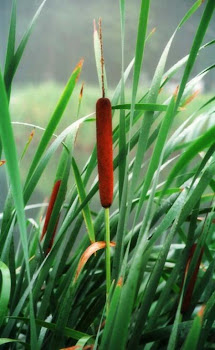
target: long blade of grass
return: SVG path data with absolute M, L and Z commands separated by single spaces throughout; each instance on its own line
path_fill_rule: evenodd
M 162 249 L 158 257 L 154 268 L 152 272 L 144 294 L 143 301 L 139 312 L 131 339 L 129 343 L 129 350 L 137 348 L 139 340 L 141 335 L 141 331 L 143 328 L 147 318 L 158 284 L 161 277 L 164 265 L 172 242 L 177 229 L 178 222 L 180 215 L 181 209 L 182 211 L 183 206 L 181 206 L 176 219 L 171 227 L 170 232 L 169 232 Z M 184 203 L 186 198 L 186 196 L 184 193 Z
M 133 78 L 132 89 L 131 106 L 130 119 L 130 123 L 128 135 L 128 146 L 127 155 L 130 150 L 131 128 L 133 123 L 134 114 L 135 110 L 134 109 L 140 76 L 144 52 L 146 38 L 150 0 L 142 1 L 141 0 L 141 4 L 139 18 L 137 38 L 136 42 L 135 57 Z M 119 221 L 116 239 L 116 250 L 114 255 L 113 266 L 113 278 L 116 279 L 119 277 L 119 273 L 121 266 L 122 262 L 123 248 L 123 234 L 127 223 L 128 215 L 126 213 L 126 205 L 128 193 L 128 180 L 126 175 L 124 182 L 123 191 L 122 195 L 121 214 Z M 127 161 L 126 164 L 125 170 L 127 173 L 128 167 Z M 127 212 L 130 212 L 128 207 Z M 133 191 L 131 189 L 130 193 Z
M 1 284 L 0 303 L 0 326 L 1 326 L 5 319 L 5 317 L 7 314 L 8 305 L 10 297 L 11 283 L 10 271 L 9 270 L 7 266 L 1 261 L 0 262 L 0 269 L 2 277 L 1 280 Z
M 143 103 L 145 104 L 137 103 L 139 104 L 135 104 L 134 107 L 135 110 L 150 111 L 158 111 L 163 112 L 161 111 L 166 111 L 168 107 L 168 105 L 165 105 L 153 103 Z M 129 109 L 127 110 L 131 109 L 131 104 L 122 104 L 120 105 L 116 105 L 112 106 L 112 109 L 115 110 L 122 109 L 124 110 Z
M 23 198 L 22 189 L 19 170 L 18 165 L 18 161 L 16 149 L 10 117 L 7 96 L 4 83 L 2 76 L 0 71 L 0 85 L 1 107 L 0 116 L 1 114 L 0 123 L 0 134 L 2 141 L 3 146 L 6 159 L 7 168 L 10 180 L 11 188 L 14 200 L 15 207 L 17 214 L 18 221 L 23 249 L 28 281 L 29 285 L 31 280 L 30 271 L 28 258 L 28 249 L 27 232 L 25 218 L 24 205 Z M 36 336 L 36 331 L 34 315 L 33 306 L 33 302 L 32 293 L 30 293 L 31 334 L 31 342 L 32 346 L 37 343 Z
M 182 96 L 187 82 L 193 67 L 200 47 L 205 35 L 208 26 L 212 17 L 215 6 L 215 4 L 213 0 L 208 0 L 203 14 L 199 25 L 192 45 L 187 63 L 182 79 L 180 86 L 176 103 L 176 109 L 180 103 L 181 98 Z
M 143 236 L 134 257 L 133 261 L 130 267 L 127 279 L 124 287 L 123 288 L 115 320 L 107 349 L 115 350 L 115 349 L 119 350 L 125 348 L 129 325 L 132 310 L 136 292 L 139 276 L 142 270 L 142 260 L 146 255 L 146 246 L 151 241 L 146 242 Z M 185 199 L 187 195 L 187 191 L 185 189 L 180 195 L 172 207 L 167 214 L 165 220 L 168 216 L 168 226 L 175 218 L 175 222 L 178 222 L 179 214 L 183 208 Z M 144 250 L 145 252 L 145 256 L 144 255 Z
M 204 2 L 201 0 L 197 0 L 187 12 L 183 18 L 180 22 L 178 26 L 179 28 L 194 14 L 202 4 Z
M 10 343 L 18 343 L 23 344 L 21 345 L 25 347 L 23 348 L 30 349 L 30 345 L 20 340 L 16 339 L 4 338 L 0 338 L 0 345 L 2 345 Z
M 75 180 L 79 196 L 80 203 L 81 203 L 85 200 L 86 196 L 85 190 L 78 167 L 74 158 L 72 160 L 72 164 Z M 95 242 L 95 236 L 94 227 L 90 210 L 89 206 L 88 204 L 84 206 L 83 210 L 83 214 L 89 237 L 91 243 Z
M 83 65 L 83 60 L 81 60 L 76 67 L 73 72 L 61 96 L 53 114 L 47 126 L 39 145 L 29 170 L 26 181 L 25 188 L 28 183 L 32 175 L 48 144 L 59 122 L 68 103 L 75 86 Z
M 200 336 L 202 324 L 203 318 L 203 314 L 201 313 L 197 315 L 194 320 L 191 328 L 187 336 L 183 346 L 182 349 L 182 350 L 186 350 L 193 349 L 193 350 L 197 349 L 198 341 Z
M 16 33 L 16 0 L 13 0 L 12 7 L 9 32 L 8 40 L 6 57 L 5 62 L 5 67 L 4 71 L 7 72 L 14 56 L 15 49 Z
M 87 337 L 91 338 L 93 337 L 83 332 L 80 332 L 76 330 L 72 329 L 68 327 L 65 327 L 63 330 L 64 335 L 69 338 L 71 338 L 75 340 L 79 340 L 83 338 L 83 337 Z M 54 332 L 57 325 L 51 322 L 47 322 L 39 319 L 35 319 L 36 323 L 37 324 Z M 13 316 L 9 318 L 12 319 L 13 319 L 25 322 L 25 323 L 29 323 L 29 319 L 25 317 L 13 317 Z
M 119 166 L 118 179 L 119 177 L 119 204 L 120 206 L 123 189 L 124 180 L 126 167 L 126 131 L 125 118 L 125 114 L 124 110 L 120 110 L 119 132 L 119 155 L 121 159 Z M 121 69 L 121 99 L 120 97 L 121 104 L 124 104 L 125 98 L 125 94 L 124 73 L 124 56 L 125 34 L 125 2 L 124 0 L 120 0 L 120 13 L 121 35 L 121 62 L 122 60 Z
M 167 111 L 162 123 L 159 131 L 151 160 L 145 176 L 144 183 L 142 188 L 140 197 L 135 217 L 134 221 L 135 223 L 139 215 L 148 190 L 154 174 L 158 166 L 164 146 L 170 127 L 171 127 L 174 116 L 174 112 L 175 102 L 176 95 L 174 95 L 170 103 Z
M 164 186 L 162 194 L 163 195 L 168 187 L 169 187 L 175 177 L 183 168 L 187 163 L 191 160 L 201 151 L 212 144 L 214 140 L 214 138 L 215 126 L 211 128 L 202 135 L 197 138 L 187 149 L 182 155 L 177 162 L 174 167 L 171 171 Z
M 79 127 L 83 122 L 89 118 L 89 115 L 78 120 L 65 129 L 56 139 L 51 145 L 46 152 L 42 157 L 39 162 L 30 180 L 26 186 L 24 193 L 24 198 L 26 203 L 27 202 L 32 194 L 32 192 L 40 178 L 42 173 L 46 167 L 50 159 L 68 134 L 72 134 L 74 139 L 77 133 Z
M 17 69 L 22 57 L 28 41 L 32 32 L 35 23 L 40 14 L 42 9 L 46 2 L 46 0 L 44 0 L 39 7 L 34 16 L 29 26 L 29 27 L 25 33 L 12 59 L 11 52 L 12 54 L 11 48 L 10 50 L 10 54 L 8 58 L 10 58 L 10 62 L 8 59 L 4 76 L 6 91 L 9 92 L 11 88 L 11 85 Z M 11 28 L 11 39 L 13 39 L 14 33 L 14 28 Z M 13 20 L 13 26 L 15 23 L 15 15 L 14 13 Z M 12 40 L 11 43 L 12 44 Z M 12 49 L 12 45 L 11 46 Z

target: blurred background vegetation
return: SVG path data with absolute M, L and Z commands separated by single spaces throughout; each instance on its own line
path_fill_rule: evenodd
M 86 58 L 82 78 L 89 84 L 97 84 L 96 68 L 95 67 L 92 37 L 93 29 L 93 20 L 102 16 L 105 59 L 109 85 L 114 87 L 120 77 L 121 64 L 120 25 L 119 5 L 117 0 L 77 0 L 48 0 L 40 16 L 26 51 L 15 81 L 19 83 L 32 83 L 37 84 L 48 80 L 52 80 L 64 83 L 76 63 L 81 57 Z M 194 2 L 193 0 L 153 0 L 151 4 L 150 19 L 148 27 L 149 31 L 156 26 L 157 30 L 152 40 L 148 42 L 143 69 L 144 81 L 151 79 L 159 57 L 169 37 L 169 33 L 173 32 L 177 24 L 186 12 Z M 203 9 L 201 7 L 179 33 L 175 41 L 167 65 L 171 65 L 188 52 Z M 126 31 L 125 56 L 127 65 L 134 55 L 139 6 L 140 0 L 126 0 Z M 41 2 L 40 0 L 19 0 L 18 5 L 18 40 L 20 39 L 33 15 Z M 11 6 L 11 0 L 0 0 L 0 32 L 1 48 L 0 53 L 1 61 L 4 56 L 8 30 Z M 201 55 L 201 59 L 197 60 L 193 74 L 202 69 L 202 61 L 207 65 L 214 63 L 215 49 L 213 46 L 209 54 Z M 213 40 L 215 31 L 215 24 L 213 20 L 206 34 L 206 41 Z M 208 76 L 206 82 L 206 88 L 215 88 L 215 81 L 214 76 Z
M 103 32 L 104 50 L 110 97 L 120 78 L 121 68 L 120 19 L 118 1 L 114 0 L 72 0 L 48 0 L 37 22 L 16 76 L 11 101 L 11 113 L 13 121 L 21 121 L 45 127 L 52 113 L 65 84 L 76 64 L 83 57 L 85 61 L 79 84 L 73 96 L 58 130 L 58 133 L 76 119 L 79 91 L 83 80 L 85 84 L 83 103 L 81 110 L 81 116 L 93 112 L 95 103 L 100 94 L 98 86 L 93 46 L 93 19 L 103 18 Z M 148 27 L 149 32 L 156 26 L 156 31 L 148 42 L 143 67 L 139 93 L 141 94 L 150 83 L 151 79 L 159 58 L 164 47 L 179 21 L 194 2 L 193 0 L 153 0 L 151 4 L 150 20 Z M 203 10 L 200 8 L 177 35 L 170 53 L 167 65 L 167 69 L 189 52 L 193 37 Z M 126 0 L 126 9 L 125 65 L 129 63 L 134 55 L 140 0 Z M 94 123 L 88 123 L 81 128 L 78 136 L 75 155 L 81 168 L 91 151 L 95 143 Z M 18 4 L 17 43 L 20 40 L 30 21 L 41 2 L 40 0 L 19 0 Z M 2 66 L 6 48 L 12 0 L 0 0 L 0 59 Z M 53 159 L 39 184 L 32 201 L 44 200 L 50 193 L 54 178 L 55 160 Z M 196 108 L 215 87 L 215 75 L 213 69 L 196 89 L 201 89 L 201 93 L 189 108 Z M 215 51 L 215 45 L 208 48 L 206 53 L 202 52 L 195 65 L 192 75 L 195 75 L 204 68 L 214 63 Z M 14 129 L 20 155 L 33 128 L 15 125 Z M 21 164 L 22 178 L 26 174 L 30 160 L 33 156 L 36 145 L 42 134 L 42 131 L 36 130 L 35 136 L 27 154 Z M 213 40 L 215 32 L 215 22 L 212 21 L 207 33 L 205 42 Z M 178 82 L 176 77 L 167 87 L 167 89 L 174 89 Z M 5 181 L 4 168 L 0 169 L 0 181 Z M 127 83 L 127 93 L 130 93 L 129 88 L 131 81 L 132 74 Z M 0 196 L 3 203 L 7 188 Z M 182 118 L 186 118 L 186 112 L 180 114 Z M 165 90 L 161 98 L 165 100 Z

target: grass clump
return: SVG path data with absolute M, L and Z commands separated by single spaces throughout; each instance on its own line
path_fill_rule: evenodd
M 23 127 L 39 129 L 36 151 L 26 160 L 32 150 L 33 134 L 30 129 L 22 148 L 16 144 L 13 132 L 14 120 L 10 118 L 17 110 L 16 121 L 20 121 L 24 113 L 13 94 L 12 85 L 14 77 L 34 24 L 45 2 L 41 6 L 16 51 L 16 0 L 14 0 L 12 11 L 5 70 L 0 75 L 1 116 L 0 120 L 1 156 L 0 166 L 7 169 L 9 187 L 1 218 L 0 245 L 0 343 L 3 349 L 70 349 L 75 345 L 77 349 L 128 350 L 137 349 L 210 349 L 213 345 L 215 296 L 214 296 L 214 197 L 215 186 L 214 95 L 200 97 L 193 89 L 198 81 L 213 70 L 213 66 L 207 68 L 195 77 L 191 77 L 196 58 L 215 41 L 204 44 L 204 36 L 214 13 L 215 4 L 213 0 L 204 1 L 197 0 L 186 14 L 170 37 L 158 62 L 150 88 L 142 87 L 140 76 L 147 40 L 153 40 L 153 35 L 147 35 L 150 0 L 141 0 L 136 44 L 135 57 L 127 68 L 124 67 L 124 39 L 126 4 L 121 0 L 120 9 L 122 44 L 122 70 L 121 79 L 111 98 L 113 121 L 112 141 L 114 177 L 113 205 L 104 212 L 98 201 L 97 155 L 95 134 L 86 164 L 82 164 L 76 151 L 76 139 L 80 128 L 85 127 L 90 136 L 95 132 L 95 100 L 91 112 L 86 114 L 82 104 L 83 96 L 87 104 L 90 99 L 86 88 L 81 93 L 77 84 L 82 69 L 83 59 L 74 68 L 66 85 L 60 93 L 53 87 L 53 102 L 59 94 L 57 104 L 51 103 L 44 112 L 50 115 L 49 121 L 28 119 Z M 165 72 L 167 58 L 178 30 L 183 30 L 183 26 L 200 7 L 204 7 L 203 14 L 198 26 L 188 55 L 177 62 Z M 48 175 L 46 202 L 31 203 L 40 181 Z M 99 36 L 94 25 L 94 44 L 99 80 L 101 82 L 101 57 Z M 168 93 L 167 84 L 176 74 L 181 74 L 179 85 L 173 93 Z M 31 217 L 28 210 L 36 207 L 40 209 L 38 217 Z M 108 95 L 107 77 L 102 67 L 103 85 Z M 133 68 L 132 89 L 127 87 L 127 80 Z M 73 117 L 62 123 L 64 111 Z M 70 105 L 72 113 L 68 108 L 71 95 L 75 102 Z M 20 178 L 20 171 L 24 166 L 25 171 Z M 51 172 L 47 167 L 53 161 Z M 197 102 L 191 102 L 195 96 Z

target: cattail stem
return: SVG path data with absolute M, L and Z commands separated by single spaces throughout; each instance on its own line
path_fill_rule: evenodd
M 100 42 L 101 56 L 101 71 L 102 87 L 102 96 L 104 99 L 105 95 L 104 78 L 104 59 L 103 48 L 102 33 L 101 18 L 99 18 L 99 38 Z
M 106 244 L 106 288 L 107 306 L 107 311 L 108 309 L 108 297 L 111 284 L 111 271 L 110 252 L 110 225 L 109 212 L 109 208 L 105 208 L 105 216 L 106 238 L 105 236 Z

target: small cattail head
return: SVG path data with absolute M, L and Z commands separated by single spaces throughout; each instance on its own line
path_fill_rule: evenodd
M 204 248 L 202 248 L 197 262 L 192 275 L 191 277 L 185 293 L 183 301 L 181 310 L 182 314 L 186 312 L 189 308 L 192 298 L 193 291 L 195 286 L 199 269 L 199 268 L 202 258 L 204 252 Z M 185 276 L 183 277 L 187 276 L 188 270 L 197 246 L 196 242 L 195 244 L 192 245 L 188 259 L 185 271 Z
M 48 226 L 51 216 L 53 210 L 57 197 L 60 188 L 61 182 L 61 180 L 57 180 L 54 185 L 50 199 L 49 204 L 47 210 L 47 211 L 43 228 L 40 240 L 41 242 L 47 230 Z

